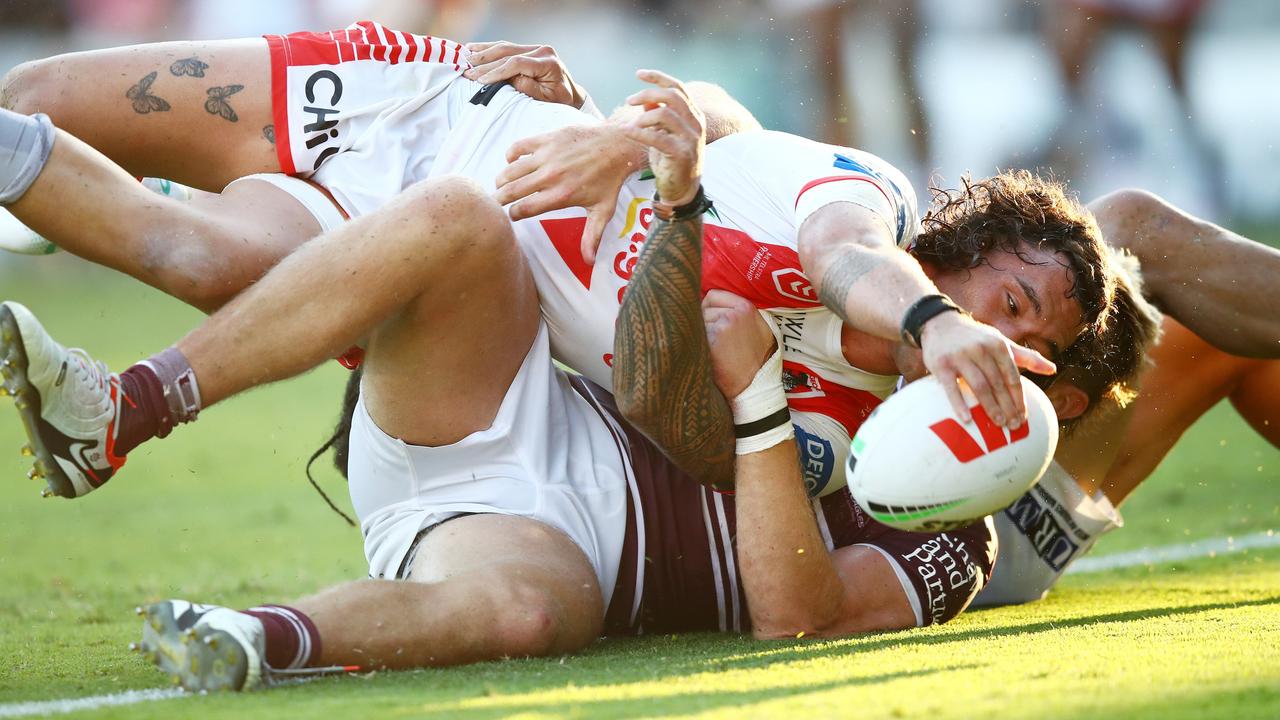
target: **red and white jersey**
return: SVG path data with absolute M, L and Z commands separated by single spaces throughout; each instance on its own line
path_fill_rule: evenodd
M 324 186 L 351 217 L 373 211 L 416 182 L 448 174 L 465 175 L 490 188 L 506 164 L 505 152 L 515 140 L 571 125 L 599 122 L 574 108 L 535 101 L 506 86 L 484 86 L 461 77 L 468 55 L 456 43 L 392 32 L 373 23 L 359 23 L 342 32 L 267 38 L 272 52 L 276 123 L 281 165 Z M 840 319 L 820 303 L 798 260 L 797 238 L 805 219 L 831 202 L 851 202 L 876 213 L 900 247 L 913 241 L 919 222 L 912 188 L 899 171 L 873 155 L 777 132 L 757 131 L 725 137 L 707 147 L 703 183 L 715 207 L 704 216 L 704 290 L 721 289 L 743 296 L 768 313 L 782 337 L 785 380 L 805 456 L 807 482 L 815 495 L 841 472 L 851 436 L 874 407 L 893 390 L 895 379 L 854 369 L 843 357 Z M 625 184 L 592 266 L 580 259 L 580 239 L 586 222 L 585 211 L 576 207 L 513 223 L 516 235 L 535 277 L 555 359 L 610 389 L 614 330 L 620 304 L 652 220 L 653 177 L 648 172 L 634 174 Z

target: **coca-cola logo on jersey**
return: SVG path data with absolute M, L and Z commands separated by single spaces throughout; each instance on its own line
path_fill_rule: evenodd
M 785 268 L 773 271 L 772 276 L 776 289 L 782 296 L 804 302 L 817 302 L 816 292 L 807 277 L 800 270 L 793 268 Z

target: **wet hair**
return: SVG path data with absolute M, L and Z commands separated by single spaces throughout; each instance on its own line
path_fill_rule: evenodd
M 966 175 L 959 190 L 932 189 L 934 203 L 922 221 L 922 230 L 910 250 L 913 255 L 945 269 L 964 270 L 981 266 L 992 251 L 1004 250 L 1030 263 L 1023 251 L 1028 246 L 1062 255 L 1074 281 L 1068 295 L 1081 306 L 1085 333 L 1105 331 L 1116 283 L 1102 235 L 1092 214 L 1064 190 L 1063 184 L 1024 170 L 1015 170 L 977 181 Z
M 1127 405 L 1138 395 L 1132 384 L 1146 364 L 1147 353 L 1160 339 L 1162 315 L 1142 294 L 1142 279 L 1138 260 L 1126 251 L 1109 248 L 1116 280 L 1116 290 L 1104 331 L 1100 333 L 1086 332 L 1063 353 L 1059 361 L 1059 374 L 1054 382 L 1068 382 L 1080 388 L 1088 397 L 1088 408 L 1081 415 L 1061 423 L 1064 432 L 1073 431 L 1088 419 Z
M 306 465 L 305 470 L 308 480 L 332 510 L 340 516 L 350 525 L 354 527 L 356 522 L 335 504 L 315 480 L 312 474 L 312 465 L 328 451 L 332 449 L 334 466 L 344 478 L 348 478 L 348 462 L 350 434 L 354 410 L 359 398 L 362 373 L 362 368 L 357 368 L 351 372 L 344 392 L 340 416 L 334 431 L 324 444 L 311 455 Z

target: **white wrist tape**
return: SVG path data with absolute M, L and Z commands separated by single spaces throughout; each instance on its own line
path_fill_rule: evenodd
M 742 455 L 761 451 L 794 437 L 794 431 L 790 419 L 785 392 L 782 382 L 782 361 L 780 346 L 757 372 L 752 381 L 731 403 L 735 426 L 736 454 Z

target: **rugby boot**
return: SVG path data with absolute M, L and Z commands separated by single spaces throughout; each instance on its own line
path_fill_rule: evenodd
M 175 684 L 193 692 L 253 690 L 268 685 L 272 672 L 265 664 L 265 632 L 262 622 L 253 616 L 220 606 L 196 604 L 181 600 L 169 600 L 136 609 L 144 621 L 141 642 L 130 646 L 170 676 Z
M 15 302 L 0 303 L 0 394 L 13 395 L 28 441 L 22 453 L 36 459 L 28 477 L 46 480 L 47 487 L 41 494 L 72 498 L 85 495 L 108 481 L 124 465 L 125 457 L 115 455 L 114 448 L 123 397 L 118 378 L 80 349 L 67 349 L 52 339 L 27 308 Z

